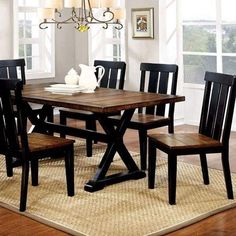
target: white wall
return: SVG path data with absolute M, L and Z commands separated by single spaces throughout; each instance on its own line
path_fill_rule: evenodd
M 180 53 L 179 43 L 178 36 L 179 38 L 178 20 L 179 16 L 178 15 L 177 4 L 177 0 L 159 0 L 159 17 L 158 21 L 159 25 L 159 35 L 158 33 L 159 41 L 159 63 L 169 63 L 178 64 L 179 68 L 177 87 L 177 95 L 184 95 L 183 86 L 183 77 L 181 60 L 182 60 Z M 175 124 L 184 124 L 184 112 L 185 102 L 179 102 L 181 103 L 176 103 L 175 108 Z
M 13 33 L 12 24 L 13 26 L 12 9 L 12 0 L 0 0 L 0 14 L 1 18 L 0 31 L 0 49 L 1 47 L 0 54 L 0 59 L 11 58 L 12 58 L 13 54 L 13 46 L 12 48 L 13 42 L 13 36 L 12 38 Z
M 127 43 L 126 48 L 126 53 L 127 71 L 125 85 L 125 89 L 135 90 L 139 90 L 140 68 L 140 62 L 158 62 L 159 58 L 159 53 L 158 46 L 159 42 L 158 37 L 158 0 L 138 0 L 132 1 L 130 0 L 125 2 L 126 12 L 126 23 L 127 21 L 126 30 Z M 136 39 L 132 38 L 131 14 L 131 8 L 148 8 L 153 6 L 154 10 L 154 39 Z
M 56 59 L 55 63 L 56 69 L 55 80 L 58 82 L 64 82 L 64 78 L 68 71 L 72 68 L 76 69 L 78 72 L 78 65 L 81 63 L 88 64 L 88 33 L 84 32 L 80 32 L 74 28 L 74 25 L 63 25 L 61 29 L 55 29 L 55 53 Z M 71 9 L 63 9 L 63 13 L 70 17 Z
M 88 33 L 75 31 L 75 65 L 76 70 L 78 70 L 78 65 L 81 64 L 89 64 L 88 61 L 89 61 L 88 57 Z

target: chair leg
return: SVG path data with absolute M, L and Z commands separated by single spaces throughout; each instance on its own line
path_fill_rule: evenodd
M 52 122 L 52 124 L 54 120 L 53 107 L 51 107 L 48 112 L 47 119 L 48 122 Z
M 147 130 L 139 130 L 139 140 L 140 150 L 141 166 L 141 170 L 146 170 L 147 168 Z
M 10 156 L 5 155 L 7 156 L 5 156 L 6 164 L 7 177 L 12 177 L 13 175 L 13 165 L 12 167 L 13 158 Z
M 60 124 L 65 125 L 66 125 L 67 121 L 66 120 L 66 116 L 61 110 L 60 112 Z M 66 136 L 64 133 L 60 133 L 60 137 L 63 138 L 67 137 Z
M 66 178 L 67 186 L 67 190 L 68 196 L 74 196 L 74 152 L 73 145 L 69 147 L 66 153 L 65 160 Z
M 222 152 L 222 163 L 224 174 L 225 182 L 227 191 L 227 195 L 228 199 L 232 199 L 234 198 L 233 194 L 232 185 L 230 169 L 229 163 L 229 159 L 228 150 Z
M 92 151 L 93 139 L 91 137 L 87 137 L 89 138 L 86 138 L 86 143 L 87 157 L 91 157 L 92 155 Z M 88 119 L 87 121 L 86 119 L 86 129 L 91 130 L 97 131 L 96 130 L 96 120 L 92 120 Z
M 150 138 L 149 140 L 148 157 L 148 185 L 149 189 L 154 189 L 155 182 L 155 178 L 156 162 L 156 148 L 154 144 L 151 140 Z
M 93 122 L 90 122 L 90 129 L 94 131 L 97 131 L 96 120 L 95 119 L 91 121 Z M 98 139 L 95 139 L 93 141 L 95 145 L 98 141 L 96 140 Z
M 202 171 L 203 179 L 205 185 L 208 185 L 209 184 L 209 180 L 208 167 L 207 163 L 206 154 L 200 154 L 200 159 Z
M 22 173 L 21 188 L 20 205 L 20 211 L 25 211 L 26 209 L 27 198 L 28 186 L 29 170 L 29 162 L 27 161 L 25 161 L 22 166 Z
M 168 157 L 168 177 L 169 199 L 169 204 L 174 205 L 176 204 L 176 184 L 177 166 L 177 157 L 178 156 L 169 154 Z
M 168 126 L 168 132 L 170 133 L 174 133 L 174 122 L 175 121 L 171 120 Z
M 32 160 L 31 161 L 31 172 L 32 182 L 32 186 L 38 186 L 38 159 L 34 159 Z

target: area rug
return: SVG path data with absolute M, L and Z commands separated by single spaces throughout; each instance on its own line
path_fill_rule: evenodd
M 222 171 L 214 170 L 210 170 L 209 174 L 211 183 L 207 186 L 203 185 L 201 171 L 200 167 L 180 162 L 178 163 L 177 204 L 173 206 L 168 205 L 167 188 L 167 163 L 165 158 L 158 159 L 157 168 L 156 184 L 155 189 L 149 190 L 147 186 L 147 178 L 136 180 L 132 180 L 109 186 L 97 192 L 89 193 L 83 190 L 84 185 L 93 175 L 104 151 L 104 145 L 94 145 L 94 156 L 88 159 L 85 154 L 85 147 L 83 143 L 77 143 L 75 149 L 75 189 L 76 195 L 73 197 L 67 197 L 66 191 L 64 163 L 61 159 L 50 161 L 45 160 L 40 162 L 39 176 L 40 185 L 36 187 L 29 186 L 27 207 L 27 211 L 23 214 L 73 235 L 104 236 L 110 235 L 117 236 L 162 235 L 198 221 L 216 213 L 235 206 L 236 200 L 227 200 L 223 175 Z M 1 205 L 17 211 L 19 206 L 19 199 L 21 168 L 15 169 L 13 178 L 6 178 L 4 158 L 0 158 L 0 201 Z M 124 167 L 120 160 L 119 156 L 115 156 L 110 173 L 122 171 Z M 236 187 L 236 175 L 233 173 L 232 178 L 234 185 L 234 190 Z M 139 155 L 132 153 L 133 158 L 139 163 Z

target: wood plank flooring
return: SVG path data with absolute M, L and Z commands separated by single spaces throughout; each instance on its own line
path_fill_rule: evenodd
M 0 236 L 7 236 L 16 235 L 18 236 L 39 235 L 48 236 L 46 235 L 54 236 L 56 235 L 61 236 L 69 235 L 60 231 L 37 222 L 19 214 L 11 211 L 0 206 Z M 228 235 L 226 236 L 236 235 L 236 207 L 213 216 L 194 224 L 169 234 L 167 236 L 183 236 L 192 235 L 203 236 L 201 235 L 215 236 L 219 235 L 221 236 Z M 125 141 L 129 149 L 133 151 L 139 151 L 138 137 L 137 132 L 129 129 L 125 136 Z M 236 173 L 236 132 L 232 132 L 230 142 L 231 171 Z M 208 163 L 209 167 L 213 168 L 222 169 L 220 160 L 219 155 L 213 155 L 208 158 Z M 197 130 L 197 127 L 184 125 L 186 126 L 178 126 L 175 128 L 175 132 L 192 132 Z M 199 158 L 196 158 L 196 156 L 190 157 L 181 157 L 177 160 L 179 160 L 194 164 L 199 165 Z M 166 132 L 168 131 L 164 128 L 158 130 L 158 132 Z M 81 124 L 76 124 L 75 125 L 81 126 Z

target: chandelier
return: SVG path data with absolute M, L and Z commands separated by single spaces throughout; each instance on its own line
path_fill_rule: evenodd
M 74 24 L 75 28 L 81 32 L 87 31 L 90 25 L 95 24 L 102 24 L 103 29 L 107 29 L 109 25 L 113 25 L 117 30 L 123 29 L 123 25 L 119 21 L 124 18 L 125 10 L 117 7 L 116 0 L 54 0 L 45 0 L 44 8 L 40 8 L 38 11 L 39 18 L 43 21 L 39 25 L 39 29 L 46 29 L 51 24 L 56 25 L 57 29 L 61 29 L 63 24 Z M 71 14 L 69 18 L 63 19 L 62 12 L 63 8 L 71 8 Z M 98 13 L 101 15 L 98 17 Z

